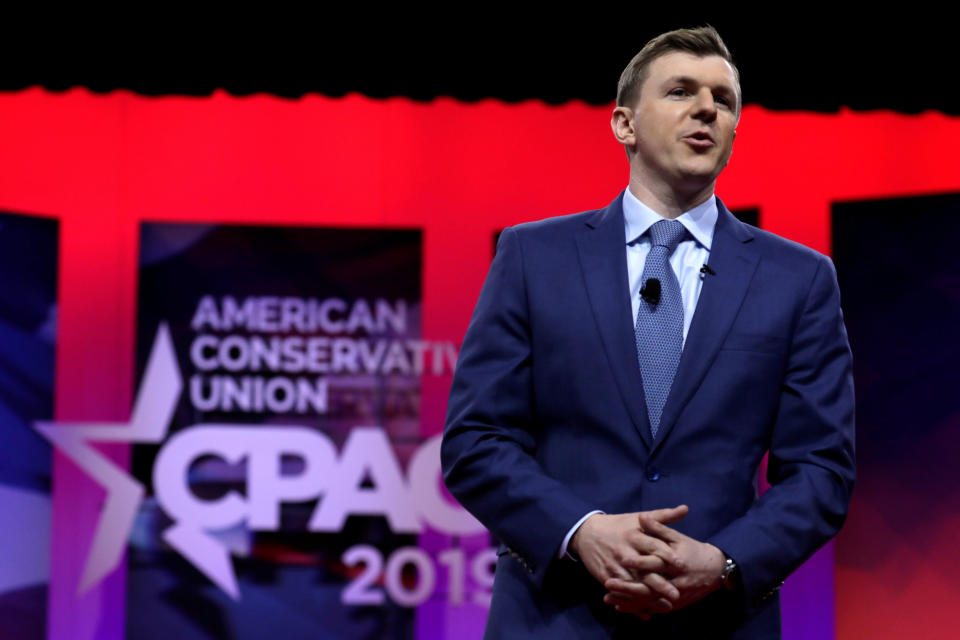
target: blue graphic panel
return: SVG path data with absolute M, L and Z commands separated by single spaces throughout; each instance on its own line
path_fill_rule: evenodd
M 163 444 L 134 447 L 133 473 L 148 489 L 134 526 L 128 557 L 127 635 L 136 638 L 414 638 L 416 609 L 386 597 L 383 577 L 364 584 L 362 577 L 380 561 L 379 573 L 398 549 L 414 549 L 418 538 L 389 517 L 352 515 L 333 525 L 316 526 L 318 507 L 330 499 L 343 473 L 316 468 L 317 459 L 332 469 L 360 427 L 372 437 L 365 449 L 355 448 L 360 463 L 355 489 L 394 490 L 383 469 L 405 470 L 420 443 L 419 374 L 434 358 L 396 350 L 395 344 L 420 344 L 421 233 L 414 230 L 336 229 L 148 223 L 141 227 L 137 362 L 141 380 L 159 326 L 168 325 L 184 386 Z M 188 488 L 180 501 L 202 517 L 231 502 L 235 514 L 205 528 L 172 512 L 176 500 L 164 498 L 182 484 Z M 214 435 L 178 473 L 165 472 L 179 443 L 198 442 L 205 430 Z M 416 596 L 416 562 L 394 570 L 393 592 Z M 271 501 L 263 492 L 283 491 L 315 471 L 315 487 L 301 487 L 302 498 Z M 191 527 L 187 542 L 171 542 L 170 532 L 176 525 Z M 344 561 L 359 543 L 358 562 Z M 373 458 L 387 465 L 362 466 Z M 365 457 L 381 441 L 386 447 Z M 211 560 L 229 551 L 222 563 Z
M 34 421 L 51 419 L 53 415 L 54 357 L 56 335 L 58 224 L 56 220 L 0 212 L 0 510 L 6 523 L 0 527 L 0 548 L 3 554 L 0 572 L 0 639 L 44 638 L 50 546 L 50 513 L 51 447 L 33 428 Z
M 867 637 L 956 638 L 956 605 L 960 600 L 960 590 L 956 578 L 960 557 L 956 536 L 960 522 L 960 476 L 956 471 L 960 439 L 960 402 L 956 390 L 960 360 L 960 267 L 955 252 L 960 232 L 960 194 L 837 204 L 833 214 L 834 255 L 853 352 L 857 400 L 857 445 L 858 479 L 848 520 L 838 539 L 836 557 L 842 588 L 838 602 L 846 618 Z

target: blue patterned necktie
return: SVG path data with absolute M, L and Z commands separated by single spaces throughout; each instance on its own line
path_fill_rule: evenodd
M 642 286 L 648 286 L 649 279 L 657 279 L 660 284 L 660 295 L 658 301 L 641 300 L 636 321 L 635 334 L 639 361 L 652 435 L 656 437 L 663 409 L 679 363 L 683 340 L 683 307 L 679 283 L 668 259 L 686 233 L 684 226 L 676 220 L 660 220 L 649 228 L 652 246 L 647 256 L 641 279 Z

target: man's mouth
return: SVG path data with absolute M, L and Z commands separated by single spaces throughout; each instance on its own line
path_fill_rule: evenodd
M 712 136 L 707 131 L 697 131 L 682 137 L 683 140 L 696 149 L 706 149 L 715 145 Z

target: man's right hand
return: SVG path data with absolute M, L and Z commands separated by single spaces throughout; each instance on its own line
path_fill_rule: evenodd
M 639 513 L 621 514 L 594 514 L 585 521 L 574 534 L 568 547 L 583 563 L 592 576 L 602 584 L 611 578 L 641 582 L 649 589 L 649 605 L 647 609 L 652 613 L 663 613 L 673 609 L 672 603 L 678 600 L 680 596 L 678 589 L 659 573 L 669 566 L 676 567 L 679 561 L 673 549 L 664 541 L 646 534 L 641 530 Z M 664 524 L 677 522 L 687 515 L 689 509 L 684 505 L 673 508 L 643 512 L 645 516 Z

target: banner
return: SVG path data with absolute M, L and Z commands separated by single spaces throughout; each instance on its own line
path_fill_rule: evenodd
M 136 434 L 132 473 L 145 490 L 132 525 L 128 558 L 127 636 L 136 638 L 283 637 L 381 638 L 446 637 L 443 621 L 453 610 L 469 608 L 481 614 L 488 603 L 495 556 L 482 526 L 446 494 L 440 482 L 439 437 L 422 439 L 420 381 L 426 376 L 450 375 L 456 361 L 456 345 L 421 337 L 421 232 L 412 230 L 244 226 L 144 223 L 141 228 L 137 348 L 139 392 L 130 427 Z

